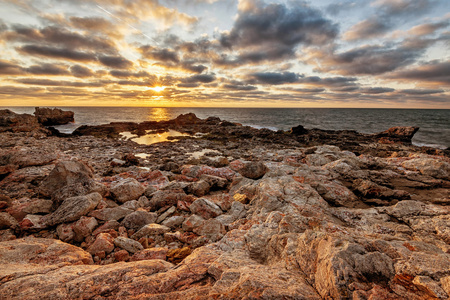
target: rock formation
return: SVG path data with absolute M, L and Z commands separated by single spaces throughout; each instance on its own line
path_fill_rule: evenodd
M 42 136 L 11 130 L 1 131 L 0 167 L 0 222 L 0 299 L 334 299 L 448 299 L 450 295 L 450 160 L 448 151 L 411 146 L 410 142 L 416 128 L 398 128 L 374 135 L 366 135 L 351 131 L 323 131 L 298 127 L 290 133 L 255 129 L 212 118 L 202 120 L 190 114 L 165 122 L 125 123 L 80 128 L 72 137 Z M 119 132 L 131 130 L 174 130 L 204 134 L 199 138 L 194 136 L 151 145 L 142 145 L 115 137 Z M 197 158 L 191 154 L 200 150 L 205 154 Z M 124 157 L 134 158 L 132 163 L 125 163 Z

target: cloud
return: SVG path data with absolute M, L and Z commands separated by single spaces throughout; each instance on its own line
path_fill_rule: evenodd
M 24 69 L 26 72 L 31 74 L 38 75 L 66 75 L 70 74 L 68 70 L 67 71 L 67 66 L 44 63 L 44 64 L 39 65 L 35 65 Z
M 253 91 L 258 89 L 256 86 L 244 84 L 224 84 L 222 87 L 226 89 L 232 90 L 245 91 Z
M 15 64 L 5 60 L 1 60 L 0 58 L 0 76 L 3 75 L 20 75 L 24 73 L 23 69 L 19 66 Z
M 5 39 L 9 41 L 28 43 L 34 42 L 43 45 L 53 44 L 72 49 L 81 50 L 87 49 L 112 54 L 117 52 L 114 44 L 112 40 L 90 35 L 83 35 L 79 33 L 70 31 L 61 27 L 51 26 L 45 27 L 41 29 L 37 29 L 19 25 L 15 25 L 11 30 L 4 33 Z
M 396 24 L 400 23 L 403 18 L 408 19 L 425 13 L 430 9 L 433 4 L 433 2 L 429 0 L 378 0 L 371 4 L 377 8 L 375 13 L 364 20 L 354 25 L 343 35 L 344 39 L 349 41 L 358 40 L 369 39 L 383 35 L 393 28 Z
M 227 32 L 222 33 L 219 40 L 222 47 L 240 51 L 235 59 L 228 59 L 216 60 L 220 64 L 226 64 L 252 62 L 275 59 L 281 59 L 294 55 L 296 48 L 300 45 L 321 45 L 332 41 L 337 35 L 338 30 L 337 25 L 325 18 L 319 10 L 314 9 L 303 3 L 299 3 L 289 6 L 282 4 L 267 4 L 259 0 L 241 0 L 239 4 L 239 12 L 231 30 Z
M 160 49 L 152 46 L 146 45 L 144 46 L 143 46 L 138 49 L 141 53 L 144 58 L 150 59 L 158 61 L 167 62 L 179 63 L 180 59 L 177 53 L 175 51 L 166 48 Z
M 398 80 L 411 82 L 412 81 L 427 82 L 432 84 L 441 85 L 450 85 L 450 61 L 441 62 L 436 61 L 428 63 L 417 66 L 404 70 L 395 72 L 388 75 L 385 77 L 392 79 L 398 79 Z
M 438 30 L 444 28 L 448 27 L 450 23 L 448 20 L 445 21 L 433 23 L 427 23 L 418 25 L 413 27 L 409 30 L 408 29 L 408 33 L 413 35 L 420 36 L 428 35 L 432 34 Z
M 278 72 L 260 72 L 256 73 L 250 74 L 250 78 L 254 79 L 255 81 L 259 83 L 276 85 L 289 83 L 293 83 L 297 82 L 302 75 L 290 72 L 276 73 Z
M 46 46 L 30 45 L 26 45 L 21 47 L 16 48 L 16 50 L 24 54 L 47 57 L 51 58 L 60 59 L 65 59 L 75 61 L 89 62 L 96 61 L 95 54 L 91 53 L 82 52 L 65 48 L 58 48 Z
M 113 70 L 109 72 L 110 74 L 111 75 L 118 78 L 128 78 L 132 77 L 139 78 L 153 78 L 157 76 L 151 75 L 147 72 L 143 71 L 138 72 L 134 72 L 119 70 Z
M 195 75 L 182 79 L 182 83 L 186 84 L 190 84 L 195 83 L 193 84 L 202 83 L 210 83 L 216 80 L 216 76 L 212 74 L 197 74 L 199 75 Z
M 299 78 L 298 83 L 300 83 L 319 86 L 329 87 L 330 86 L 337 87 L 348 86 L 352 86 L 356 84 L 357 78 L 353 77 L 328 77 L 324 78 L 317 76 L 309 76 L 307 77 Z
M 406 89 L 399 91 L 402 93 L 412 95 L 426 95 L 435 94 L 444 93 L 445 91 L 441 89 Z
M 328 5 L 327 7 L 326 5 L 325 11 L 330 14 L 335 16 L 341 13 L 342 12 L 347 12 L 352 9 L 363 5 L 363 3 L 362 2 L 350 1 L 339 1 L 341 2 L 336 2 Z
M 133 63 L 125 58 L 121 56 L 107 56 L 103 55 L 98 57 L 99 62 L 105 66 L 113 68 L 122 69 L 127 69 L 132 67 Z
M 62 86 L 81 87 L 99 87 L 104 86 L 104 84 L 99 82 L 82 82 L 62 81 L 43 79 L 26 78 L 22 79 L 18 79 L 14 81 L 16 82 L 28 85 L 32 85 L 53 86 Z
M 371 87 L 369 88 L 365 88 L 360 90 L 362 93 L 367 94 L 378 94 L 394 92 L 396 90 L 392 88 L 375 87 Z
M 86 67 L 79 65 L 74 65 L 70 67 L 71 74 L 76 77 L 82 78 L 91 77 L 95 75 L 95 73 L 90 69 Z

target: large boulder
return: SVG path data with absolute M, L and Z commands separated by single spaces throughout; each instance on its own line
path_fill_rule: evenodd
M 88 165 L 81 161 L 72 160 L 68 161 L 62 161 L 58 163 L 50 173 L 42 182 L 39 189 L 40 193 L 44 196 L 52 198 L 57 206 L 59 204 L 65 199 L 69 197 L 85 195 L 94 192 L 103 192 L 104 186 L 98 183 L 93 180 L 93 171 Z
M 36 117 L 39 123 L 46 126 L 57 125 L 62 125 L 66 124 L 70 122 L 74 122 L 74 112 L 70 111 L 64 111 L 60 109 L 54 108 L 53 109 L 49 108 L 42 108 L 36 107 L 35 110 L 34 114 Z
M 388 129 L 388 130 L 381 132 L 375 135 L 376 137 L 385 138 L 392 141 L 397 142 L 411 143 L 411 141 L 414 135 L 419 129 L 419 127 L 412 127 L 408 126 L 404 127 L 396 126 L 398 127 L 393 127 Z

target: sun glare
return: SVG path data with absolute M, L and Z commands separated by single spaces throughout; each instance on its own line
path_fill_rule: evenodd
M 164 91 L 166 87 L 164 86 L 157 86 L 153 87 L 149 88 L 149 89 L 154 91 L 156 92 L 160 92 Z

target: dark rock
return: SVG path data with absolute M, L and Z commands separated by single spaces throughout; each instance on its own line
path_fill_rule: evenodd
M 71 111 L 64 111 L 60 109 L 54 108 L 53 109 L 49 108 L 42 108 L 36 107 L 35 110 L 34 114 L 37 118 L 38 122 L 46 126 L 59 125 L 63 125 L 72 122 L 74 122 L 74 113 Z
M 299 126 L 293 127 L 291 128 L 290 133 L 296 135 L 303 135 L 308 133 L 308 130 L 303 127 L 302 125 L 297 125 Z
M 121 223 L 123 227 L 124 226 L 129 229 L 139 230 L 142 227 L 148 224 L 154 223 L 155 222 L 157 218 L 157 214 L 156 213 L 152 213 L 145 211 L 138 210 L 127 215 Z
M 242 167 L 237 170 L 242 176 L 252 179 L 258 179 L 264 176 L 268 169 L 264 164 L 264 163 L 257 161 L 259 162 L 246 162 Z
M 38 130 L 46 133 L 45 127 L 44 129 L 34 116 L 27 114 L 17 114 L 7 109 L 3 109 L 5 110 L 0 110 L 0 132 L 10 131 L 11 132 L 30 132 Z
M 408 143 L 410 144 L 412 139 L 414 135 L 419 129 L 419 127 L 392 127 L 385 131 L 384 131 L 374 135 L 377 137 L 382 138 L 384 137 L 389 139 L 388 140 L 395 142 L 403 142 Z

